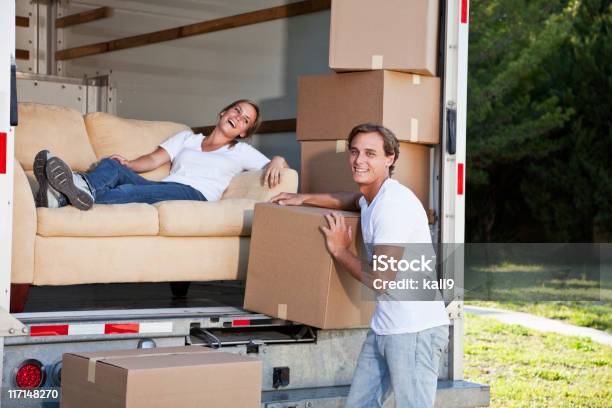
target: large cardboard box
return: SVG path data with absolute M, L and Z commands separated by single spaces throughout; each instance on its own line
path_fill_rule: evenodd
M 331 210 L 304 206 L 284 206 L 262 203 L 255 206 L 244 306 L 245 309 L 288 320 L 324 329 L 336 329 L 362 327 L 368 326 L 374 307 L 373 294 L 345 270 L 338 270 L 331 256 L 326 249 L 324 237 L 319 227 L 328 225 L 324 217 Z M 360 238 L 359 213 L 342 212 L 353 231 L 352 251 L 361 253 L 362 243 Z
M 61 407 L 66 408 L 145 408 L 194 407 L 221 408 L 246 407 L 259 408 L 261 404 L 261 362 L 255 359 L 200 347 L 169 347 L 150 349 L 121 350 L 86 353 L 68 353 L 63 356 L 61 396 Z
M 439 5 L 437 0 L 333 0 L 331 10 L 329 67 L 337 71 L 349 71 L 383 69 L 419 73 L 432 76 L 436 76 L 436 63 L 438 48 L 438 25 Z
M 358 186 L 353 180 L 349 159 L 348 147 L 346 139 L 336 141 L 300 141 L 301 154 L 300 192 L 305 193 L 316 193 L 346 191 L 359 191 Z M 430 154 L 431 150 L 428 146 L 404 142 L 400 142 L 400 152 L 392 177 L 413 191 L 420 200 L 425 208 L 429 208 L 430 164 Z
M 436 78 L 390 71 L 379 70 L 375 71 L 327 75 L 301 76 L 298 80 L 298 102 L 297 127 L 296 131 L 298 140 L 333 140 L 346 139 L 354 126 L 367 122 L 371 122 L 383 125 L 393 131 L 399 140 L 416 143 L 433 144 L 439 143 L 440 122 L 440 80 Z

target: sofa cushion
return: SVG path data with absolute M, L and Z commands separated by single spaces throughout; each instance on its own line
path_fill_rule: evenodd
M 293 193 L 297 192 L 298 180 L 298 176 L 295 170 L 286 168 L 281 171 L 281 181 L 278 185 L 271 189 L 262 183 L 262 178 L 266 170 L 250 171 L 244 172 L 234 177 L 222 196 L 222 200 L 237 198 L 249 198 L 258 201 L 267 201 L 274 196 L 282 192 L 288 192 Z
M 76 170 L 85 171 L 97 160 L 89 141 L 82 115 L 76 110 L 64 107 L 32 103 L 19 103 L 19 124 L 15 129 L 15 156 L 26 171 L 32 170 L 33 159 L 38 151 L 47 149 L 60 157 Z
M 254 204 L 257 202 L 251 199 L 228 199 L 214 202 L 190 201 L 166 201 L 154 204 L 158 210 L 160 227 L 159 234 L 163 236 L 180 236 L 187 237 L 191 236 L 210 237 L 235 236 L 250 236 Z
M 250 239 L 246 237 L 228 237 L 204 238 L 190 237 L 186 238 L 168 237 L 119 237 L 110 239 L 98 237 L 87 238 L 65 237 L 46 237 L 36 236 L 35 270 L 34 285 L 63 285 L 95 283 L 143 282 L 194 281 L 229 280 L 244 279 L 246 275 Z
M 70 237 L 106 237 L 129 236 L 154 236 L 158 234 L 159 228 L 159 222 L 156 208 L 152 205 L 137 203 L 129 204 L 103 205 L 94 205 L 90 211 L 81 211 L 71 206 L 60 208 L 37 208 L 38 222 L 37 232 L 39 236 L 55 237 L 59 236 Z
M 126 119 L 100 112 L 85 115 L 85 125 L 93 148 L 98 159 L 106 157 L 112 154 L 119 154 L 130 160 L 153 151 L 164 141 L 171 136 L 181 131 L 190 129 L 186 125 L 170 122 L 150 121 Z M 169 174 L 170 165 L 168 164 L 153 171 L 141 174 L 145 177 L 154 180 L 161 180 Z

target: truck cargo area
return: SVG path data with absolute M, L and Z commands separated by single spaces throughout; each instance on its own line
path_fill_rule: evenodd
M 119 310 L 174 308 L 187 312 L 189 308 L 226 307 L 242 308 L 244 292 L 244 282 L 238 281 L 216 281 L 212 282 L 192 282 L 189 288 L 188 295 L 180 298 L 173 297 L 169 283 L 132 283 L 100 284 L 57 286 L 32 286 L 24 312 L 31 313 L 74 311 Z

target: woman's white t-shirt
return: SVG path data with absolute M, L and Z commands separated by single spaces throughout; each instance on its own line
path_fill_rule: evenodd
M 232 147 L 224 146 L 214 151 L 206 152 L 202 150 L 201 146 L 205 137 L 201 134 L 195 134 L 190 131 L 182 131 L 171 137 L 160 145 L 170 156 L 172 163 L 170 174 L 163 181 L 180 183 L 188 185 L 200 191 L 208 201 L 218 201 L 234 176 L 245 170 L 258 170 L 262 168 L 270 161 L 267 157 L 251 146 L 245 143 L 238 143 Z
M 361 208 L 361 224 L 362 234 L 368 255 L 368 259 L 372 259 L 373 247 L 377 245 L 401 245 L 405 247 L 405 253 L 414 248 L 419 252 L 429 248 L 433 251 L 426 213 L 421 203 L 412 191 L 393 179 L 387 179 L 369 205 L 363 196 L 358 200 Z M 371 320 L 371 328 L 377 335 L 386 335 L 417 332 L 430 328 L 450 323 L 447 316 L 443 300 L 423 301 L 393 300 L 385 294 L 377 297 L 376 309 Z

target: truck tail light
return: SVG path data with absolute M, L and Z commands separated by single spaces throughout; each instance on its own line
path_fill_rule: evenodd
M 25 360 L 19 367 L 16 372 L 15 377 L 15 382 L 18 388 L 27 389 L 38 388 L 43 384 L 44 380 L 44 372 L 42 364 L 36 360 Z

